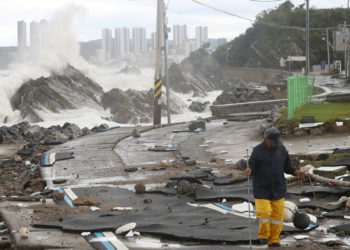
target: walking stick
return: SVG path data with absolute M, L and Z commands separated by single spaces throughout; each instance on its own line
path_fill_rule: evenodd
M 250 200 L 250 176 L 248 176 L 248 208 L 249 218 L 248 216 L 249 224 L 249 240 L 250 250 L 252 249 L 252 242 L 251 238 L 252 240 L 251 233 L 251 217 Z M 248 148 L 247 150 L 247 157 L 246 155 L 247 161 L 247 169 L 249 169 L 249 157 Z

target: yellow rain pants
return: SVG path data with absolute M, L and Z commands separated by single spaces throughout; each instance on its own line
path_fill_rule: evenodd
M 259 238 L 263 238 L 268 239 L 268 244 L 277 243 L 281 242 L 279 237 L 283 227 L 284 212 L 284 203 L 285 199 L 283 198 L 278 200 L 255 199 L 255 204 L 257 213 L 257 217 L 259 220 L 259 230 L 258 234 Z

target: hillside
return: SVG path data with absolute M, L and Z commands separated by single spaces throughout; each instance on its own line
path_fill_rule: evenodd
M 304 30 L 287 28 L 285 26 L 305 27 L 305 22 L 306 12 L 304 4 L 295 7 L 289 0 L 280 5 L 275 9 L 264 11 L 258 15 L 254 24 L 244 33 L 230 42 L 223 45 L 214 52 L 213 56 L 220 64 L 237 67 L 265 67 L 274 68 L 279 67 L 279 62 L 281 57 L 305 55 L 305 34 Z M 310 8 L 310 27 L 314 28 L 337 27 L 345 21 L 350 22 L 350 10 L 345 8 L 327 9 L 318 9 Z M 318 64 L 327 58 L 327 51 L 326 42 L 321 38 L 325 35 L 325 31 L 319 30 L 315 31 L 310 31 L 310 65 Z M 343 59 L 343 53 L 336 53 L 337 59 Z M 332 44 L 332 33 L 329 29 L 329 37 Z M 272 23 L 278 25 L 268 25 L 265 23 Z M 331 55 L 333 58 L 333 52 L 331 49 Z

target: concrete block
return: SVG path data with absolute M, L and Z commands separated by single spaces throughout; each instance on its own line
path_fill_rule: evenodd
M 339 175 L 342 175 L 346 173 L 347 169 L 347 167 L 345 166 L 335 166 L 337 167 L 331 166 L 323 166 L 316 169 L 314 169 L 314 173 L 321 176 L 328 178 L 332 178 L 332 179 Z

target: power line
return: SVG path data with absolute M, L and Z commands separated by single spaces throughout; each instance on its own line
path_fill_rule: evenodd
M 258 2 L 279 2 L 284 0 L 251 0 L 249 1 Z
M 190 0 L 193 2 L 203 6 L 209 8 L 218 12 L 224 13 L 228 15 L 236 17 L 247 21 L 253 22 L 257 21 L 252 19 L 244 17 L 238 15 L 212 6 L 201 2 L 197 0 Z M 263 24 L 279 28 L 290 29 L 296 30 L 305 31 L 305 28 L 303 27 L 296 26 L 284 25 L 273 23 L 263 21 L 259 21 L 260 24 Z M 334 29 L 339 29 L 339 27 L 325 27 L 321 28 L 310 28 L 309 30 L 315 31 L 319 31 L 327 29 L 331 30 Z

